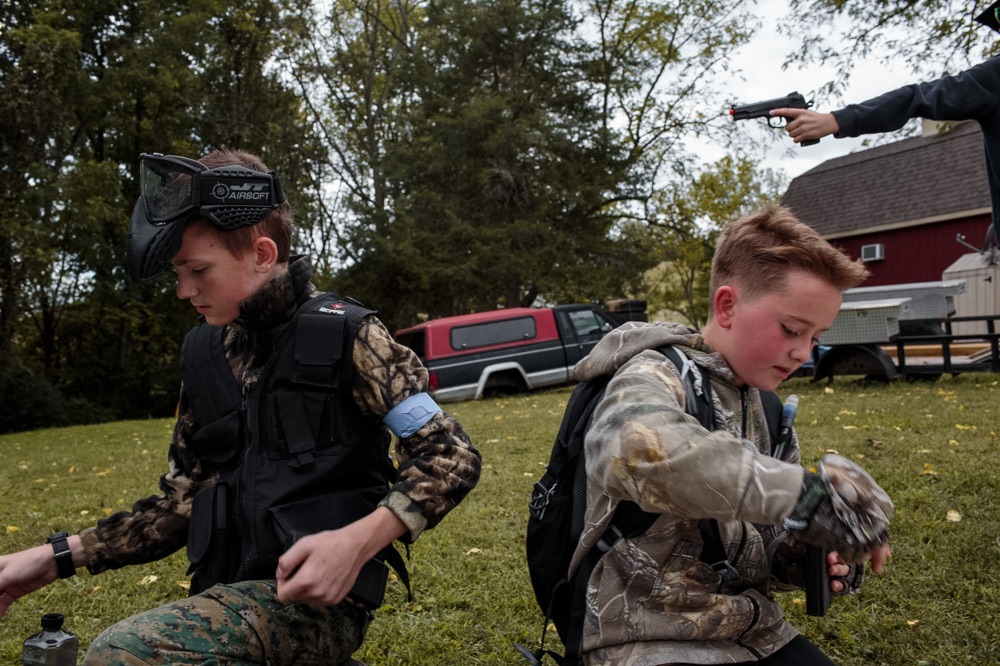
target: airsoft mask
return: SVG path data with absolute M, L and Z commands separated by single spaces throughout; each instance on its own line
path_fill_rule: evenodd
M 192 159 L 153 153 L 140 155 L 140 176 L 141 194 L 132 214 L 127 240 L 126 261 L 130 278 L 136 282 L 144 282 L 162 273 L 180 249 L 186 223 L 196 217 L 205 217 L 219 230 L 228 231 L 257 224 L 285 200 L 279 178 L 274 172 L 264 173 L 236 165 L 210 169 Z

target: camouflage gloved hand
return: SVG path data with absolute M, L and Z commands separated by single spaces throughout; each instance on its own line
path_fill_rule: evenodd
M 830 454 L 823 457 L 818 464 L 818 474 L 806 471 L 802 491 L 791 515 L 784 520 L 785 528 L 796 532 L 799 539 L 828 551 L 837 550 L 845 562 L 856 563 L 863 561 L 865 555 L 877 547 L 888 543 L 888 526 L 893 514 L 893 504 L 888 495 L 865 470 L 842 456 Z

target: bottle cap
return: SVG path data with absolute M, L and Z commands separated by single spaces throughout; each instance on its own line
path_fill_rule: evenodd
M 41 623 L 43 629 L 51 631 L 58 630 L 63 626 L 64 620 L 64 616 L 59 613 L 50 613 L 42 616 Z

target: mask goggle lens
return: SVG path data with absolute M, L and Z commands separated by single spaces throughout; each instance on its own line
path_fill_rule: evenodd
M 143 155 L 140 159 L 140 173 L 142 194 L 149 222 L 155 225 L 161 225 L 172 221 L 182 214 L 189 213 L 196 209 L 193 190 L 195 174 L 206 169 L 196 161 L 174 156 L 163 156 Z

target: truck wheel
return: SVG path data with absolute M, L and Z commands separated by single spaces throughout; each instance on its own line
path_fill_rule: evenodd
M 492 374 L 485 384 L 483 392 L 484 396 L 495 394 L 509 394 L 524 391 L 527 389 L 522 379 L 518 373 L 514 371 L 505 371 Z

